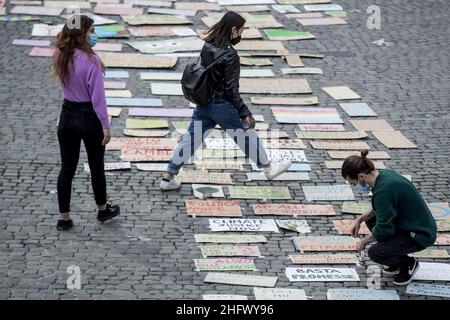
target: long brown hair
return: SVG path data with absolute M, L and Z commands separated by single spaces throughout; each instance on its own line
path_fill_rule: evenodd
M 87 35 L 91 27 L 94 23 L 94 20 L 85 15 L 72 15 L 65 24 L 61 32 L 57 35 L 54 43 L 55 51 L 53 55 L 51 63 L 52 75 L 53 79 L 58 78 L 66 86 L 73 65 L 72 63 L 75 50 L 76 48 L 85 52 L 90 56 L 96 55 L 87 42 Z M 105 71 L 105 67 L 103 63 L 102 64 L 103 71 Z
M 358 179 L 358 174 L 363 173 L 367 174 L 376 169 L 372 161 L 367 158 L 369 151 L 367 150 L 361 150 L 361 156 L 354 155 L 346 158 L 342 166 L 341 173 L 343 178 L 345 179 L 349 178 L 354 180 Z
M 221 19 L 221 20 L 206 30 L 203 34 L 207 34 L 205 41 L 211 43 L 215 46 L 220 48 L 224 48 L 230 41 L 233 26 L 237 28 L 235 29 L 239 29 L 243 27 L 246 21 L 242 16 L 232 11 L 228 11 Z

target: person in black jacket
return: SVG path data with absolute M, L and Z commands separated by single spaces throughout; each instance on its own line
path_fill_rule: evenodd
M 188 131 L 174 151 L 167 170 L 160 184 L 161 190 L 174 190 L 180 188 L 181 183 L 174 179 L 185 162 L 191 158 L 197 148 L 202 144 L 203 136 L 207 136 L 207 131 L 213 129 L 217 124 L 231 136 L 248 158 L 255 162 L 258 167 L 262 168 L 267 178 L 271 180 L 287 170 L 291 165 L 291 161 L 282 161 L 272 164 L 255 131 L 251 129 L 254 125 L 252 114 L 241 97 L 239 91 L 240 67 L 240 58 L 233 46 L 240 42 L 246 20 L 235 12 L 229 11 L 222 17 L 220 21 L 206 31 L 205 43 L 201 53 L 201 65 L 206 66 L 217 60 L 221 59 L 209 73 L 208 83 L 214 90 L 213 96 L 208 106 L 197 106 L 193 114 Z

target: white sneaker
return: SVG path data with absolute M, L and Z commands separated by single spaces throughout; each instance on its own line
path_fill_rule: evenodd
M 164 180 L 161 180 L 160 185 L 160 189 L 161 189 L 165 191 L 174 190 L 179 189 L 181 186 L 181 182 L 180 182 L 175 179 L 171 179 L 169 182 Z
M 272 180 L 281 174 L 288 170 L 292 163 L 292 161 L 288 160 L 284 161 L 282 161 L 274 163 L 273 162 L 269 170 L 268 168 L 264 168 L 264 173 L 266 176 L 268 180 Z

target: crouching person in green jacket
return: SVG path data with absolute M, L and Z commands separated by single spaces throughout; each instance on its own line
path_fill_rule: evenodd
M 375 242 L 368 250 L 368 255 L 371 260 L 384 266 L 384 274 L 396 276 L 393 282 L 396 285 L 408 285 L 419 267 L 418 259 L 408 256 L 408 254 L 420 251 L 434 244 L 437 233 L 437 227 L 434 219 L 427 205 L 413 184 L 403 176 L 391 170 L 376 170 L 371 160 L 367 159 L 368 150 L 363 150 L 360 156 L 350 156 L 344 162 L 342 168 L 342 176 L 360 192 L 367 192 L 372 191 L 372 206 L 373 210 L 358 217 L 354 222 L 351 229 L 352 236 L 357 237 L 362 222 L 366 223 L 371 233 L 357 243 L 357 251 L 365 250 L 366 245 Z

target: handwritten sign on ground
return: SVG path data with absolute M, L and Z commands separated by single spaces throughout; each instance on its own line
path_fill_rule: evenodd
M 312 232 L 306 220 L 276 220 L 277 225 L 281 228 L 289 230 L 300 233 L 308 233 Z
M 271 107 L 272 112 L 278 123 L 312 124 L 311 123 L 317 124 L 343 123 L 343 121 L 335 108 L 319 108 L 297 107 Z
M 230 173 L 213 172 L 199 171 L 181 171 L 176 177 L 177 180 L 183 183 L 188 183 L 209 184 L 232 184 L 231 175 Z
M 249 79 L 245 78 L 240 80 L 240 93 L 261 93 L 280 94 L 311 93 L 312 91 L 307 80 L 305 79 Z
M 277 225 L 273 219 L 209 219 L 209 223 L 211 231 L 234 231 L 257 232 L 279 232 Z
M 325 161 L 325 167 L 328 169 L 341 169 L 344 162 L 344 160 L 336 160 L 334 161 Z M 377 161 L 373 161 L 373 163 L 375 167 L 375 169 L 384 169 L 386 168 L 383 162 Z
M 180 83 L 172 83 L 156 82 L 152 82 L 151 85 L 151 91 L 153 95 L 162 95 L 175 96 L 179 96 L 183 95 L 182 88 Z
M 164 172 L 167 171 L 167 167 L 168 167 L 167 163 L 140 163 L 136 164 L 137 169 L 141 171 L 160 171 Z
M 351 124 L 357 129 L 363 131 L 395 131 L 386 120 L 382 119 L 376 119 L 372 120 L 350 120 Z
M 239 201 L 212 201 L 190 200 L 185 200 L 186 209 L 189 216 L 210 216 L 233 217 L 241 217 L 242 215 L 241 209 Z
M 142 15 L 125 15 L 121 16 L 126 23 L 130 25 L 173 25 L 188 24 L 192 24 L 192 21 L 183 16 L 166 15 L 158 14 L 146 14 Z
M 131 169 L 131 163 L 129 162 L 115 162 L 111 163 L 104 163 L 104 170 L 106 171 L 125 170 Z M 90 172 L 90 168 L 88 163 L 84 163 L 84 171 L 86 172 Z
M 53 25 L 49 25 L 41 23 L 34 23 L 33 26 L 31 35 L 33 36 L 46 37 L 52 37 L 56 36 L 59 32 L 61 32 L 64 26 L 63 24 Z
M 271 288 L 269 289 L 262 288 L 254 288 L 255 300 L 307 300 L 306 294 L 304 290 L 300 289 Z
M 138 149 L 123 149 L 122 152 L 121 158 L 123 161 L 136 162 L 157 161 L 155 162 L 162 161 L 169 161 L 172 155 L 172 150 L 144 149 L 146 150 Z
M 298 251 L 356 251 L 356 244 L 358 240 L 349 236 L 301 236 L 292 238 L 295 246 Z
M 355 254 L 341 253 L 335 254 L 292 254 L 288 256 L 293 264 L 359 264 L 359 259 Z
M 360 279 L 355 269 L 353 268 L 286 268 L 285 274 L 289 281 L 294 282 L 338 282 L 359 281 Z
M 252 275 L 243 275 L 232 273 L 234 274 L 224 273 L 213 273 L 209 272 L 205 277 L 204 282 L 209 283 L 215 283 L 235 285 L 249 286 L 266 287 L 274 287 L 279 277 L 258 276 Z
M 310 172 L 311 170 L 311 166 L 307 163 L 294 163 L 296 162 L 292 163 L 288 170 L 289 171 L 306 171 Z M 253 171 L 263 171 L 263 169 L 262 168 L 258 168 L 256 164 L 252 161 L 250 161 L 251 166 Z
M 306 146 L 301 139 L 273 139 L 269 140 L 267 139 L 262 139 L 263 146 L 266 148 L 271 149 L 304 149 L 307 147 Z
M 415 283 L 413 282 L 408 285 L 406 289 L 406 293 L 408 294 L 426 296 L 435 296 L 439 297 L 450 298 L 450 286 L 439 285 L 433 284 L 425 284 Z
M 310 178 L 309 173 L 305 172 L 285 172 L 271 180 L 274 181 L 310 181 Z M 249 181 L 266 181 L 268 180 L 266 176 L 263 172 L 249 172 L 251 173 L 246 173 L 247 179 Z
M 450 281 L 450 264 L 444 263 L 439 263 L 421 262 L 419 268 L 419 269 L 416 273 L 413 278 L 415 280 L 442 281 Z
M 356 288 L 358 289 L 350 288 L 331 288 L 333 289 L 328 289 L 327 294 L 327 299 L 330 300 L 400 300 L 396 290 L 391 290 L 369 289 L 364 289 Z
M 365 103 L 339 103 L 339 104 L 347 114 L 351 117 L 368 117 L 377 116 L 377 114 Z
M 193 194 L 194 192 L 194 197 L 202 199 L 213 198 L 223 198 L 225 197 L 221 186 L 219 185 L 212 185 L 196 184 L 192 184 Z
M 242 41 L 237 45 L 235 46 L 236 50 L 241 51 L 274 51 L 285 50 L 285 48 L 282 43 L 281 41 L 256 40 L 245 40 L 247 41 Z
M 302 186 L 303 191 L 305 195 L 307 201 L 319 201 L 348 200 L 355 200 L 353 192 L 351 186 L 346 184 L 339 184 L 341 185 L 318 186 Z
M 112 137 L 110 143 L 106 145 L 106 150 L 136 149 L 163 149 L 170 150 L 177 146 L 177 139 L 171 138 L 133 138 L 119 137 L 121 138 Z
M 219 259 L 194 259 L 194 263 L 196 267 L 196 271 L 256 271 L 256 267 L 253 260 L 249 259 L 235 258 L 223 258 Z
M 161 107 L 162 105 L 162 100 L 160 99 L 138 98 L 108 98 L 106 99 L 108 106 L 121 106 L 140 107 Z
M 418 258 L 431 259 L 446 259 L 450 258 L 449 254 L 448 254 L 447 250 L 443 249 L 433 249 L 427 248 L 425 250 L 410 254 L 408 255 L 410 256 Z
M 229 189 L 230 199 L 252 199 L 271 200 L 282 199 L 284 200 L 291 199 L 289 188 L 284 186 L 230 186 Z
M 129 129 L 149 129 L 168 128 L 168 124 L 167 120 L 146 119 L 126 119 L 126 128 Z
M 252 206 L 255 215 L 271 215 L 296 216 L 331 216 L 336 215 L 332 205 L 315 205 L 293 204 L 276 204 L 268 203 L 266 204 L 256 204 Z
M 222 235 L 216 234 L 195 234 L 194 237 L 196 242 L 205 243 L 264 243 L 268 241 L 264 236 L 260 235 L 244 235 L 226 234 Z
M 344 25 L 348 23 L 345 20 L 340 17 L 319 17 L 315 18 L 298 18 L 297 21 L 303 26 L 319 26 L 338 25 Z
M 277 21 L 276 21 L 272 15 L 259 15 L 243 14 L 243 16 L 246 20 L 246 27 L 251 28 L 278 28 L 283 26 Z M 202 21 L 209 27 L 213 25 L 218 22 L 223 14 L 218 14 L 213 16 L 209 16 L 202 18 Z
M 64 9 L 62 8 L 53 8 L 38 6 L 15 6 L 11 9 L 10 14 L 19 14 L 28 15 L 49 16 L 58 16 L 62 13 Z
M 298 138 L 303 139 L 338 139 L 342 140 L 351 139 L 357 139 L 366 138 L 367 134 L 363 131 L 354 131 L 332 132 L 310 131 L 297 131 L 296 134 Z
M 347 157 L 355 155 L 360 156 L 360 152 L 358 151 L 328 151 L 328 155 L 333 159 L 346 159 Z M 368 158 L 372 160 L 385 160 L 390 159 L 390 157 L 388 153 L 384 151 L 370 151 L 366 158 Z
M 150 54 L 165 53 L 179 52 L 192 51 L 197 51 L 201 50 L 204 43 L 200 38 L 196 37 L 185 37 L 183 38 L 179 38 L 167 40 L 153 41 L 137 41 L 127 42 L 125 43 L 142 53 Z
M 402 149 L 417 148 L 417 146 L 409 140 L 399 131 L 374 131 L 372 132 L 376 139 L 380 141 L 382 144 L 391 149 Z
M 346 86 L 337 86 L 335 87 L 322 87 L 322 91 L 323 90 L 330 96 L 334 99 L 337 100 L 345 100 L 360 99 L 361 97 L 353 91 L 353 90 Z
M 248 300 L 248 297 L 243 295 L 239 295 L 223 294 L 205 294 L 201 297 L 203 297 L 203 300 Z
M 442 233 L 437 235 L 437 240 L 436 238 L 435 245 L 441 246 L 439 245 L 446 246 L 450 245 L 450 234 L 442 234 Z
M 170 131 L 168 130 L 142 130 L 128 129 L 124 129 L 123 133 L 127 136 L 138 137 L 165 137 L 169 135 Z
M 363 214 L 371 210 L 372 210 L 372 206 L 371 202 L 363 202 L 345 201 L 342 206 L 342 212 L 344 213 L 359 214 Z
M 273 65 L 272 61 L 270 59 L 258 58 L 248 58 L 240 57 L 240 64 L 246 66 L 269 66 Z
M 440 220 L 436 221 L 437 229 L 439 232 L 443 232 L 450 231 L 450 219 L 446 220 Z
M 239 147 L 234 140 L 228 137 L 224 139 L 222 138 L 205 138 L 204 141 L 205 144 L 208 149 L 219 150 L 235 150 L 239 149 Z
M 196 34 L 194 30 L 190 28 L 184 27 L 177 27 L 179 28 L 160 26 L 144 26 L 142 27 L 132 27 L 128 28 L 128 30 L 132 36 L 137 37 L 172 37 L 176 36 L 178 37 L 195 36 Z
M 264 29 L 264 32 L 267 36 L 269 40 L 277 40 L 281 41 L 288 40 L 298 40 L 315 39 L 315 36 L 310 33 L 311 32 L 303 31 L 293 31 L 282 29 Z
M 351 227 L 354 222 L 354 220 L 332 220 L 333 224 L 338 233 L 342 235 L 350 235 L 351 233 Z M 359 234 L 364 235 L 366 235 L 370 233 L 370 232 L 365 223 L 362 223 L 359 232 Z
M 428 203 L 427 205 L 431 212 L 435 220 L 443 220 L 450 219 L 450 210 L 449 203 L 447 202 L 441 202 L 437 203 Z
M 232 161 L 231 160 L 227 161 L 216 161 L 210 160 L 212 161 L 196 161 L 195 163 L 196 169 L 203 170 L 243 170 L 243 166 L 242 162 Z
M 313 105 L 318 104 L 318 98 L 316 97 L 310 97 L 306 98 L 298 97 L 268 97 L 259 96 L 255 96 L 251 97 L 251 99 L 252 104 L 271 105 Z
M 242 256 L 257 257 L 261 257 L 261 255 L 258 246 L 243 246 L 221 245 L 209 245 L 205 246 L 200 246 L 201 252 L 204 257 L 222 256 Z
M 308 162 L 308 161 L 305 154 L 303 150 L 289 149 L 267 149 L 266 151 L 269 158 L 273 161 L 278 161 L 289 160 L 293 162 Z
M 317 131 L 322 132 L 320 131 L 329 132 L 338 132 L 345 131 L 345 129 L 343 125 L 339 124 L 319 125 L 321 124 L 299 124 L 298 127 L 300 131 Z
M 193 113 L 193 109 L 181 108 L 130 108 L 128 114 L 129 116 L 152 117 L 191 117 Z
M 311 146 L 315 149 L 319 149 L 340 150 L 358 150 L 369 149 L 370 147 L 366 142 L 354 141 L 348 141 L 342 140 L 344 141 L 312 141 L 310 142 Z
M 177 57 L 165 57 L 155 56 L 137 53 L 119 53 L 101 52 L 97 52 L 106 67 L 113 67 L 136 68 L 172 68 L 176 65 L 177 61 Z
M 323 74 L 323 71 L 319 68 L 312 68 L 304 67 L 301 67 L 297 68 L 282 68 L 281 71 L 283 75 L 294 74 L 319 74 L 319 75 Z

